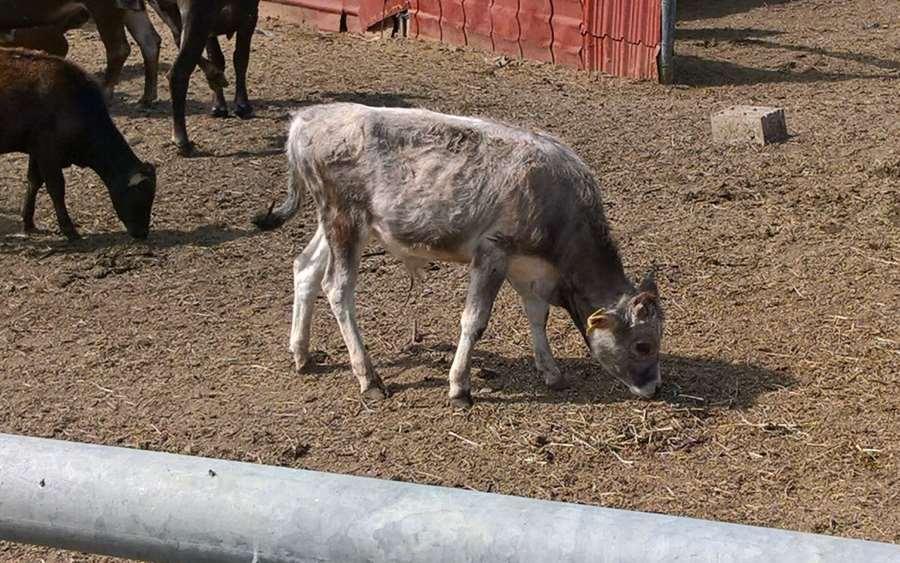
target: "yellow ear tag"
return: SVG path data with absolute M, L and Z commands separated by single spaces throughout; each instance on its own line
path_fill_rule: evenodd
M 587 321 L 587 330 L 604 329 L 608 328 L 610 321 L 605 310 L 599 310 L 590 315 Z

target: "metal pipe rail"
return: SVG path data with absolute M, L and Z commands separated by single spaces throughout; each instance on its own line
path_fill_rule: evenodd
M 0 434 L 0 539 L 138 559 L 173 561 L 339 561 L 444 562 L 459 561 L 516 562 L 581 561 L 589 562 L 726 561 L 878 563 L 900 561 L 900 546 L 694 519 L 594 507 L 390 481 L 137 450 Z
M 677 0 L 661 0 L 661 34 L 660 51 L 658 56 L 659 82 L 663 84 L 671 84 L 675 78 L 675 60 L 674 49 L 676 25 Z

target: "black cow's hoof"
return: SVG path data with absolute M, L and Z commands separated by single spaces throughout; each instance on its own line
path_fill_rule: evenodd
M 220 106 L 214 106 L 211 111 L 211 116 L 215 118 L 224 118 L 228 116 L 229 112 L 227 106 L 218 107 Z
M 153 108 L 157 99 L 156 97 L 152 97 L 142 96 L 139 101 L 139 106 L 145 109 L 149 109 Z
M 254 112 L 252 107 L 248 104 L 243 104 L 237 103 L 234 111 L 237 116 L 242 119 L 248 119 L 254 116 Z
M 68 241 L 73 242 L 80 240 L 82 238 L 80 234 L 74 229 L 63 229 L 62 234 L 66 237 Z
M 186 157 L 190 157 L 195 154 L 195 150 L 194 146 L 191 142 L 187 141 L 182 143 L 176 143 L 177 151 L 179 156 Z

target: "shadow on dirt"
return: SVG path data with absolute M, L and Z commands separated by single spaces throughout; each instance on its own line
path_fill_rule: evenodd
M 299 99 L 272 100 L 263 98 L 258 99 L 251 96 L 250 102 L 257 114 L 252 118 L 259 118 L 266 114 L 266 118 L 287 121 L 291 111 L 312 105 L 339 102 L 357 103 L 377 107 L 415 107 L 413 100 L 422 100 L 426 97 L 411 94 L 390 92 L 312 92 Z M 110 108 L 110 112 L 115 116 L 137 117 L 158 119 L 171 117 L 171 99 L 161 97 L 149 108 L 141 107 L 137 102 L 137 98 L 124 94 L 116 93 L 116 101 Z M 189 92 L 186 102 L 186 116 L 207 114 L 211 111 L 210 93 L 207 89 L 193 94 Z M 226 95 L 229 105 L 229 109 L 233 111 L 233 103 L 226 89 Z M 232 112 L 226 119 L 237 119 Z
M 12 222 L 8 217 L 0 216 L 0 254 L 37 254 L 44 256 L 55 254 L 86 254 L 109 248 L 120 247 L 143 247 L 149 251 L 184 246 L 191 246 L 209 248 L 238 239 L 260 235 L 261 231 L 254 229 L 240 230 L 221 225 L 203 225 L 189 231 L 183 231 L 167 229 L 152 230 L 149 238 L 145 242 L 132 239 L 125 231 L 93 234 L 83 234 L 84 238 L 74 241 L 67 241 L 54 231 L 40 231 L 31 236 L 20 235 L 21 227 L 19 222 Z M 10 227 L 6 224 L 10 222 L 14 224 Z
M 717 47 L 721 42 L 737 46 L 792 53 L 794 58 L 774 68 L 758 68 L 743 66 L 729 61 L 708 59 L 694 54 L 676 54 L 677 83 L 696 86 L 745 85 L 782 82 L 806 83 L 813 82 L 835 82 L 858 79 L 880 79 L 896 77 L 900 67 L 900 60 L 884 58 L 866 54 L 833 50 L 820 47 L 784 43 L 773 40 L 775 36 L 784 35 L 781 31 L 750 28 L 717 28 L 681 29 L 676 31 L 676 41 L 688 41 L 699 49 Z M 821 64 L 823 58 L 836 59 L 853 62 L 890 73 L 867 74 L 830 72 L 816 68 L 814 64 Z
M 572 384 L 570 389 L 558 392 L 547 389 L 534 367 L 532 357 L 507 358 L 488 351 L 475 350 L 472 364 L 472 386 L 476 402 L 497 403 L 550 403 L 599 404 L 638 400 L 623 385 L 604 373 L 589 358 L 557 358 L 559 366 Z M 661 365 L 663 384 L 653 401 L 662 401 L 670 404 L 703 408 L 707 407 L 744 409 L 753 405 L 758 397 L 769 392 L 793 386 L 796 380 L 787 373 L 750 365 L 734 364 L 706 358 L 663 355 Z M 399 353 L 395 360 L 380 362 L 378 366 L 391 392 L 398 395 L 409 389 L 447 387 L 447 377 L 455 347 L 449 344 L 414 345 Z M 350 371 L 349 364 L 339 361 L 335 363 L 315 366 L 311 372 L 320 374 Z M 407 370 L 415 372 L 423 370 L 428 374 L 413 381 L 391 381 Z
M 21 218 L 13 218 L 0 214 L 0 237 L 15 234 L 21 232 L 22 228 Z M 0 210 L 0 213 L 5 213 L 5 210 Z M 10 212 L 10 216 L 14 213 Z
M 794 0 L 721 0 L 717 1 L 701 0 L 678 0 L 677 5 L 677 20 L 684 21 L 719 18 L 760 8 L 770 8 L 788 4 Z
M 795 72 L 793 62 L 776 69 L 765 69 L 749 67 L 726 61 L 707 59 L 690 55 L 678 55 L 676 61 L 677 68 L 676 83 L 691 86 L 728 86 L 788 82 L 796 83 L 837 82 L 860 79 L 879 80 L 897 75 L 876 75 L 826 72 L 810 67 Z

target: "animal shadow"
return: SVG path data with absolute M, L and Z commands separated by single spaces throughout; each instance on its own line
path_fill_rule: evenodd
M 589 358 L 557 358 L 558 364 L 571 383 L 570 389 L 559 391 L 548 390 L 534 367 L 531 355 L 511 358 L 488 351 L 475 349 L 472 362 L 472 386 L 478 401 L 490 403 L 550 403 L 599 404 L 638 400 L 625 386 L 606 374 Z M 690 404 L 701 407 L 748 408 L 763 394 L 795 385 L 795 379 L 788 373 L 749 364 L 738 364 L 710 358 L 664 354 L 661 359 L 662 385 L 654 400 L 676 405 Z M 445 343 L 429 345 L 414 344 L 399 353 L 395 359 L 379 364 L 391 393 L 400 394 L 407 390 L 446 387 L 455 346 Z M 347 363 L 337 360 L 341 363 L 315 366 L 315 373 L 349 370 Z M 425 376 L 417 375 L 411 380 L 404 372 L 420 373 L 427 372 Z M 402 381 L 394 381 L 399 373 Z

